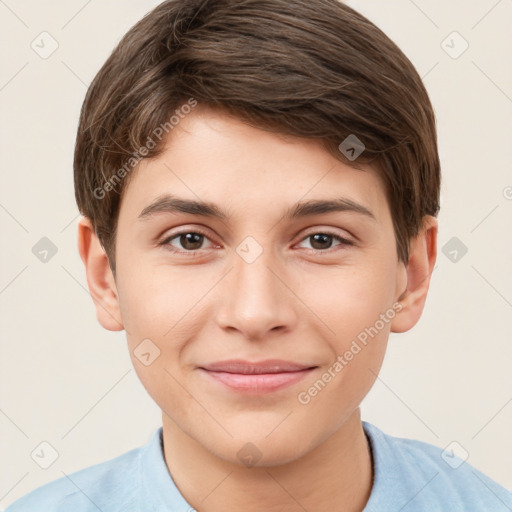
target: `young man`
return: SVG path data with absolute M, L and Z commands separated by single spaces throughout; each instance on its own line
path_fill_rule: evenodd
M 101 326 L 112 331 L 125 329 L 134 367 L 145 388 L 162 410 L 162 424 L 147 445 L 40 487 L 8 508 L 8 512 L 93 511 L 318 511 L 512 511 L 512 494 L 473 467 L 432 444 L 389 436 L 361 418 L 359 406 L 375 381 L 384 358 L 389 332 L 406 332 L 418 322 L 423 309 L 436 256 L 440 177 L 434 114 L 422 82 L 408 59 L 379 29 L 361 15 L 336 0 L 175 0 L 162 3 L 129 31 L 92 82 L 81 112 L 74 163 L 77 204 L 83 216 L 79 225 L 79 249 Z

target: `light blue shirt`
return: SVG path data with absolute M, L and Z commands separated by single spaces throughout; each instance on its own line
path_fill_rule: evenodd
M 369 500 L 363 512 L 512 512 L 512 493 L 454 455 L 430 444 L 415 440 L 390 436 L 368 422 L 363 421 L 363 428 L 370 442 L 374 461 L 374 480 Z M 148 443 L 112 459 L 78 471 L 41 486 L 14 502 L 5 512 L 190 512 L 194 510 L 179 492 L 172 479 L 165 463 L 162 447 L 162 427 L 154 432 Z M 344 510 L 341 503 L 337 510 Z

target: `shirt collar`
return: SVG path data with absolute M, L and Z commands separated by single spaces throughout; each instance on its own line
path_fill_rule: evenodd
M 162 436 L 162 427 L 159 427 L 153 434 L 145 449 L 141 451 L 139 464 L 140 472 L 139 478 L 142 483 L 142 487 L 141 498 L 138 510 L 161 512 L 189 512 L 194 510 L 192 506 L 186 501 L 179 491 L 175 484 L 167 467 L 164 456 Z
M 159 427 L 155 432 L 140 455 L 139 468 L 140 472 L 139 477 L 142 484 L 142 491 L 139 506 L 140 510 L 164 512 L 189 512 L 195 509 L 182 496 L 174 482 L 167 467 L 164 456 L 162 434 L 163 428 Z M 389 453 L 385 453 L 387 445 L 383 443 L 381 438 L 384 434 L 381 430 L 366 421 L 362 421 L 363 428 L 370 446 L 373 464 L 373 481 L 371 493 L 363 512 L 376 512 L 382 510 L 390 510 L 397 504 L 392 496 L 396 496 L 396 489 L 401 483 L 391 476 L 397 471 L 393 466 L 393 456 Z

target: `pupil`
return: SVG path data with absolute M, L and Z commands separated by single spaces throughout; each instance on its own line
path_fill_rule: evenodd
M 321 245 L 323 242 L 324 246 L 326 242 L 327 244 L 327 248 L 331 247 L 330 246 L 332 241 L 331 240 L 331 235 L 319 233 L 320 234 L 317 234 L 313 235 L 313 241 L 312 246 L 315 248 L 326 248 L 326 247 Z M 315 247 L 315 242 L 320 242 L 321 247 Z
M 181 235 L 181 238 L 180 243 L 181 241 L 183 247 L 190 250 L 195 250 L 200 248 L 203 235 L 195 233 L 187 233 L 183 235 Z M 192 244 L 192 247 L 190 247 L 190 244 Z M 196 246 L 193 245 L 196 244 Z

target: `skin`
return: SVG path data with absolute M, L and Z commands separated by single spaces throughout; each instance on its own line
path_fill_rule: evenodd
M 370 496 L 373 475 L 371 453 L 362 427 L 359 405 L 375 381 L 383 361 L 389 332 L 406 332 L 418 322 L 423 309 L 436 256 L 437 220 L 426 215 L 422 231 L 411 241 L 408 265 L 398 261 L 392 221 L 382 182 L 374 168 L 355 169 L 333 158 L 317 141 L 279 135 L 257 129 L 223 113 L 198 106 L 170 133 L 163 155 L 140 163 L 122 198 L 116 242 L 116 279 L 88 218 L 82 218 L 79 225 L 79 252 L 85 265 L 89 287 L 101 326 L 112 331 L 125 329 L 133 365 L 144 387 L 162 410 L 164 454 L 172 478 L 187 501 L 198 511 L 213 512 L 229 510 L 285 512 L 304 511 L 361 511 Z M 236 393 L 204 375 L 198 365 L 239 357 L 252 361 L 277 358 L 319 367 L 304 380 L 272 393 L 251 395 Z M 307 405 L 299 402 L 297 396 L 316 382 L 350 346 L 354 339 L 399 301 L 402 308 Z M 224 220 L 185 213 L 158 212 L 141 221 L 138 216 L 156 197 L 167 192 L 183 198 L 213 202 L 229 214 Z M 287 221 L 283 213 L 301 200 L 348 198 L 370 209 L 375 219 L 350 211 L 324 213 Z M 147 367 L 133 353 L 143 339 L 150 339 L 161 352 Z M 247 236 L 253 237 L 263 252 L 250 264 L 236 252 Z M 255 466 L 247 466 L 237 454 L 250 441 L 261 455 Z M 198 229 L 207 236 L 189 242 L 177 236 L 162 247 L 157 244 L 180 231 L 195 233 Z M 316 241 L 312 235 L 328 231 L 355 242 L 344 246 L 335 237 Z

